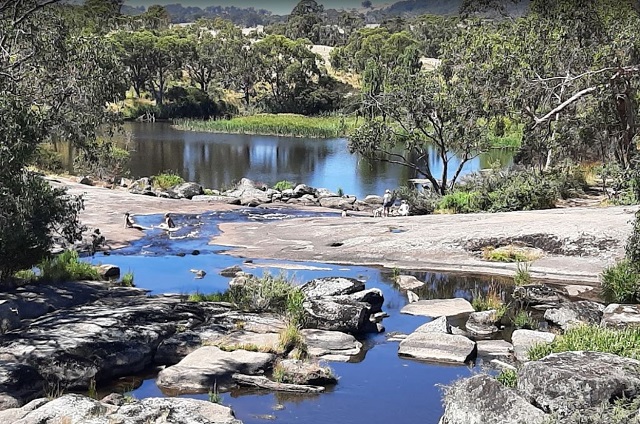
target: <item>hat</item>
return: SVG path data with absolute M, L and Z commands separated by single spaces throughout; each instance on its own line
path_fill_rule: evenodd
M 388 189 L 384 192 L 386 193 L 390 193 L 390 190 Z

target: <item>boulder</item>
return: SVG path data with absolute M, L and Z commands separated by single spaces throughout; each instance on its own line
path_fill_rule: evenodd
M 256 333 L 240 330 L 219 338 L 214 342 L 215 346 L 227 351 L 243 349 L 262 352 L 281 353 L 282 349 L 280 346 L 280 338 L 278 333 Z
M 346 362 L 360 354 L 363 344 L 351 335 L 336 331 L 329 331 L 314 329 L 305 329 L 301 331 L 307 345 L 309 355 L 324 360 Z
M 219 274 L 222 276 L 227 277 L 235 277 L 238 272 L 242 272 L 242 268 L 237 265 L 236 265 L 222 269 Z
M 32 400 L 43 395 L 45 386 L 45 381 L 35 368 L 25 364 L 21 364 L 4 361 L 0 361 L 0 410 L 19 407 Z
M 337 197 L 337 194 L 332 192 L 325 188 L 317 188 L 314 194 L 317 199 L 320 199 L 328 197 Z
M 444 413 L 439 424 L 541 424 L 547 422 L 544 412 L 529 403 L 515 391 L 504 386 L 493 378 L 485 374 L 480 374 L 469 378 L 459 380 L 450 387 L 446 389 L 444 399 Z
M 216 318 L 217 323 L 227 328 L 255 333 L 268 333 L 279 332 L 288 326 L 283 316 L 269 313 L 253 313 L 238 311 L 230 311 Z
M 311 195 L 315 197 L 315 189 L 305 184 L 298 184 L 293 190 L 293 195 L 296 197 L 301 197 L 304 195 Z
M 382 205 L 383 201 L 382 197 L 377 195 L 368 195 L 363 199 L 363 203 L 364 202 L 371 205 Z
M 62 423 L 75 424 L 100 424 L 111 423 L 134 424 L 161 423 L 167 422 L 189 424 L 243 424 L 235 418 L 232 410 L 225 406 L 203 400 L 180 398 L 148 398 L 140 400 L 132 400 L 120 405 L 115 405 L 95 400 L 79 394 L 67 394 L 50 401 L 46 399 L 37 399 L 21 408 L 4 411 L 0 412 L 0 422 L 7 423 L 18 422 L 22 424 Z
M 92 180 L 88 177 L 87 176 L 83 176 L 78 179 L 78 183 L 83 185 L 87 185 L 92 186 L 93 184 Z
M 407 305 L 402 308 L 401 312 L 406 314 L 433 317 L 433 318 L 442 316 L 453 317 L 460 317 L 474 312 L 474 309 L 466 299 L 458 298 L 453 299 L 443 299 L 421 300 Z
M 254 375 L 262 372 L 271 366 L 275 358 L 274 354 L 247 351 L 242 349 L 226 352 L 215 346 L 203 346 L 187 356 L 177 364 L 166 368 L 160 371 L 157 378 L 157 385 L 162 389 L 168 390 L 175 394 L 196 393 L 206 392 L 216 385 L 221 388 L 231 381 L 232 374 L 236 373 Z
M 365 282 L 353 278 L 339 277 L 324 277 L 311 280 L 300 287 L 307 298 L 312 298 L 341 295 L 348 295 L 365 290 Z
M 609 304 L 603 311 L 602 325 L 608 327 L 620 328 L 635 327 L 640 326 L 640 305 Z
M 18 305 L 12 300 L 0 300 L 0 333 L 3 334 L 7 332 L 21 327 L 20 310 L 19 312 Z
M 105 264 L 97 266 L 97 270 L 100 275 L 103 279 L 116 279 L 120 277 L 121 271 L 119 267 L 115 265 L 109 264 Z
M 221 203 L 235 205 L 240 205 L 240 199 L 236 197 L 217 195 L 196 195 L 191 198 L 192 201 L 202 202 L 217 203 Z
M 538 344 L 544 343 L 547 344 L 553 342 L 556 336 L 552 333 L 521 329 L 520 329 L 512 332 L 512 342 L 515 356 L 518 361 L 524 362 L 529 360 L 528 353 L 529 349 Z
M 590 301 L 578 301 L 561 304 L 558 308 L 549 309 L 545 311 L 544 319 L 560 327 L 566 331 L 572 326 L 583 324 L 599 324 L 602 319 L 603 312 L 605 308 L 602 304 Z
M 426 284 L 415 277 L 410 275 L 399 275 L 395 280 L 395 282 L 401 290 L 415 290 L 423 287 Z
M 286 377 L 286 382 L 294 384 L 309 385 L 320 385 L 318 386 L 333 385 L 338 382 L 330 367 L 322 366 L 315 362 L 304 361 L 293 359 L 286 359 L 279 362 L 278 366 L 284 373 Z
M 551 287 L 544 285 L 527 285 L 515 287 L 512 294 L 513 298 L 521 302 L 530 306 L 535 305 L 551 305 L 549 306 L 557 305 L 561 300 L 561 299 L 557 292 Z
M 548 412 L 553 412 L 565 416 L 577 410 L 599 406 L 612 400 L 626 397 L 630 394 L 637 394 L 640 390 L 640 361 L 611 354 L 596 352 L 564 352 L 550 355 L 540 360 L 528 362 L 518 372 L 518 390 L 531 402 Z
M 494 310 L 487 310 L 489 311 L 474 312 L 470 314 L 465 326 L 466 330 L 471 334 L 478 336 L 489 336 L 499 331 L 495 324 L 498 320 L 497 312 Z
M 130 185 L 129 192 L 135 194 L 147 195 L 154 196 L 156 195 L 153 190 L 149 178 L 145 177 L 139 179 L 135 181 Z
M 512 356 L 513 350 L 513 345 L 505 340 L 477 340 L 477 344 L 478 354 L 477 352 L 478 357 L 490 358 L 493 357 L 508 357 Z
M 451 363 L 465 363 L 475 358 L 476 354 L 476 343 L 463 336 L 453 335 L 436 332 L 419 332 L 415 331 L 399 343 L 399 355 L 406 356 L 422 360 Z
M 420 299 L 418 295 L 412 291 L 411 290 L 407 290 L 406 293 L 408 301 L 408 303 L 414 303 L 419 301 Z
M 442 316 L 427 323 L 422 325 L 415 330 L 415 332 L 424 333 L 438 333 L 451 334 L 451 326 L 447 317 Z
M 197 329 L 178 332 L 171 336 L 161 342 L 156 350 L 154 357 L 154 363 L 157 365 L 172 365 L 177 363 L 189 354 L 199 348 L 204 344 L 213 344 L 227 333 L 228 329 L 218 324 L 198 327 Z
M 353 205 L 357 199 L 354 197 L 339 197 L 326 197 L 319 200 L 320 206 L 327 208 L 353 210 Z
M 560 287 L 560 289 L 564 295 L 571 298 L 575 298 L 589 294 L 591 294 L 596 288 L 592 286 L 580 285 L 568 285 Z
M 377 327 L 370 321 L 371 309 L 369 304 L 348 299 L 335 299 L 328 297 L 324 298 L 316 298 L 308 299 L 302 304 L 307 315 L 306 322 L 307 328 L 318 329 L 332 331 L 338 331 L 355 334 L 377 332 Z
M 381 290 L 376 288 L 365 290 L 363 290 L 349 295 L 339 296 L 332 297 L 337 300 L 343 297 L 357 302 L 362 302 L 366 303 L 370 305 L 369 311 L 371 315 L 378 313 L 382 311 L 382 307 L 384 303 L 384 297 Z
M 300 198 L 291 198 L 286 201 L 287 205 L 288 204 L 307 206 L 317 206 L 318 204 L 314 199 L 316 198 L 309 198 L 305 196 L 312 196 L 310 195 L 306 195 Z

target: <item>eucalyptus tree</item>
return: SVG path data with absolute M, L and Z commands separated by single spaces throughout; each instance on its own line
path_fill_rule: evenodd
M 56 0 L 25 0 L 21 1 L 0 1 L 0 117 L 0 219 L 0 281 L 7 281 L 16 270 L 31 267 L 49 253 L 54 234 L 74 241 L 80 237 L 82 229 L 77 216 L 82 207 L 81 199 L 69 196 L 64 189 L 53 188 L 40 177 L 27 169 L 39 145 L 55 138 L 62 138 L 81 148 L 91 148 L 97 129 L 114 122 L 115 118 L 105 106 L 109 103 L 121 99 L 124 92 L 119 64 L 110 43 L 102 37 L 87 34 L 69 27 L 59 12 Z
M 168 82 L 172 79 L 182 79 L 181 73 L 184 62 L 188 53 L 188 48 L 189 44 L 187 38 L 177 31 L 167 30 L 158 33 L 157 35 L 153 33 L 148 33 L 151 40 L 151 50 L 147 52 L 147 67 L 151 77 L 149 81 L 149 87 L 158 106 L 162 107 L 164 101 L 164 97 Z

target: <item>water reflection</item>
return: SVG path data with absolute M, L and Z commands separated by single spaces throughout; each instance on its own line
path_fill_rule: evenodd
M 224 188 L 244 177 L 271 185 L 284 179 L 317 187 L 324 187 L 334 191 L 341 187 L 345 193 L 354 194 L 361 198 L 369 194 L 382 194 L 385 189 L 407 185 L 408 179 L 418 177 L 407 168 L 393 164 L 369 161 L 349 153 L 346 139 L 336 139 L 326 140 L 234 134 L 224 134 L 178 131 L 163 123 L 127 123 L 124 130 L 132 134 L 130 146 L 133 150 L 131 155 L 130 170 L 133 177 L 149 176 L 168 170 L 175 171 L 187 180 L 198 182 L 208 188 Z M 495 151 L 466 163 L 464 173 L 487 167 L 497 160 L 506 165 L 511 159 L 511 153 L 503 151 Z M 68 170 L 72 171 L 73 153 L 67 145 L 57 144 L 57 149 L 63 156 Z M 437 176 L 441 172 L 442 166 L 435 154 L 430 156 L 430 167 Z M 451 163 L 450 174 L 454 174 L 457 163 Z

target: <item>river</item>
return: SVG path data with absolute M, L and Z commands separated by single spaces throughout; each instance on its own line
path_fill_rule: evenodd
M 348 140 L 343 138 L 326 140 L 270 136 L 179 131 L 164 123 L 126 123 L 124 127 L 125 135 L 118 135 L 119 139 L 128 141 L 131 152 L 129 171 L 133 177 L 149 176 L 172 170 L 188 181 L 194 181 L 213 189 L 227 188 L 244 177 L 272 186 L 279 181 L 286 180 L 296 183 L 304 183 L 317 188 L 323 187 L 336 192 L 340 189 L 345 193 L 362 198 L 369 194 L 382 194 L 387 188 L 392 189 L 409 184 L 408 180 L 415 177 L 408 168 L 393 164 L 369 161 L 348 152 Z M 489 167 L 497 160 L 504 166 L 511 162 L 511 151 L 496 150 L 469 161 L 464 168 L 465 173 Z M 73 155 L 68 146 L 60 146 L 67 169 L 72 170 Z M 432 153 L 430 167 L 436 176 L 440 174 L 443 165 Z M 454 172 L 458 162 L 454 159 L 450 165 L 450 175 Z

